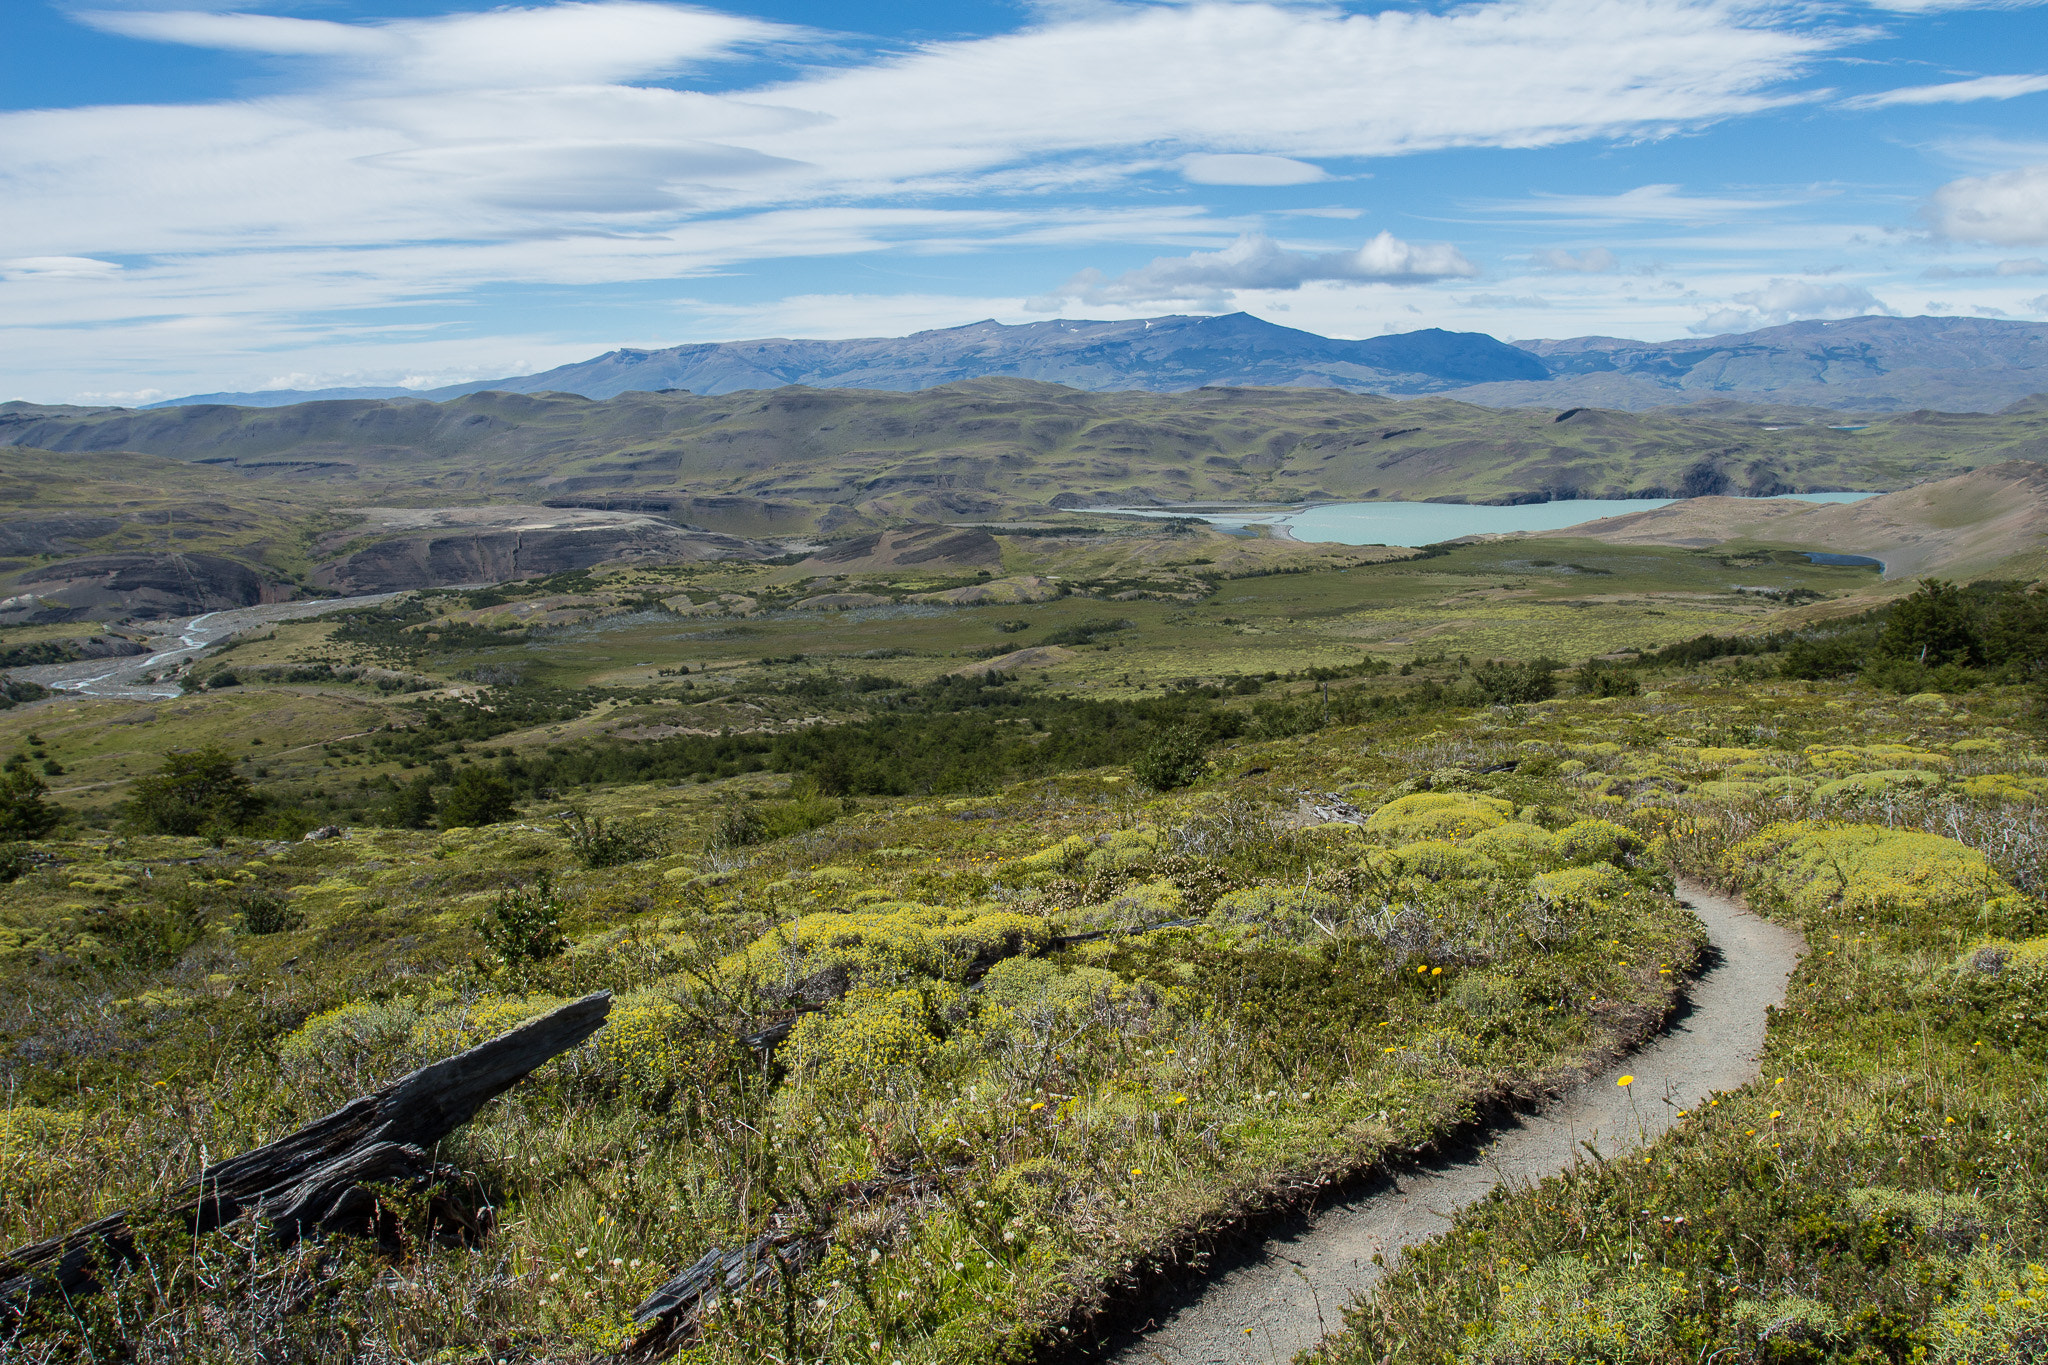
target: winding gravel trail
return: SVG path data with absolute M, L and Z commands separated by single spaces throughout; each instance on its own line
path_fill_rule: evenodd
M 1736 1088 L 1756 1077 L 1770 1006 L 1782 1003 L 1790 975 L 1805 947 L 1800 935 L 1759 918 L 1738 901 L 1694 884 L 1680 883 L 1679 896 L 1704 922 L 1711 945 L 1706 967 L 1688 988 L 1686 1003 L 1670 1028 L 1607 1073 L 1581 1084 L 1541 1111 L 1485 1133 L 1482 1144 L 1455 1150 L 1422 1167 L 1380 1177 L 1361 1198 L 1319 1211 L 1232 1261 L 1219 1256 L 1213 1274 L 1178 1297 L 1133 1309 L 1129 1328 L 1109 1342 L 1102 1356 L 1121 1365 L 1246 1365 L 1285 1361 L 1342 1325 L 1342 1310 L 1386 1273 L 1371 1260 L 1378 1253 L 1391 1269 L 1401 1249 L 1429 1239 L 1449 1227 L 1451 1214 L 1477 1201 L 1497 1185 L 1527 1186 L 1573 1165 L 1589 1143 L 1605 1157 L 1627 1151 L 1659 1135 L 1712 1092 Z M 1616 1084 L 1623 1073 L 1635 1076 L 1631 1087 Z

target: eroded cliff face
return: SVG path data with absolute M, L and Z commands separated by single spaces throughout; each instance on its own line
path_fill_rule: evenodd
M 14 594 L 0 601 L 0 624 L 50 623 L 120 616 L 145 619 L 182 616 L 285 599 L 290 590 L 268 582 L 255 570 L 235 560 L 212 554 L 162 552 L 91 555 L 30 569 L 16 577 Z
M 348 532 L 350 549 L 317 567 L 311 579 L 317 587 L 351 594 L 463 584 L 491 583 L 613 564 L 765 558 L 778 552 L 777 547 L 739 537 L 682 526 L 648 514 L 580 509 L 502 506 L 452 509 L 358 508 L 364 520 Z

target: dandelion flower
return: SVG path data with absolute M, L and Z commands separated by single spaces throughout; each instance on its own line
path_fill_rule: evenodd
M 1635 1078 L 1630 1074 L 1625 1074 L 1617 1080 L 1617 1086 L 1625 1088 L 1631 1085 Z

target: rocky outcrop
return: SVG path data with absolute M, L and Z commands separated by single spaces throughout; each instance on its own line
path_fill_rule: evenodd
M 190 553 L 131 553 L 87 556 L 30 569 L 14 578 L 14 594 L 0 601 L 0 624 L 52 623 L 123 615 L 144 619 L 183 616 L 282 599 L 284 590 L 268 583 L 248 565 L 217 555 Z

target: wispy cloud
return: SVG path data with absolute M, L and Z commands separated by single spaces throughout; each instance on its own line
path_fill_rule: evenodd
M 1573 195 L 1539 191 L 1522 199 L 1487 201 L 1476 206 L 1486 212 L 1583 224 L 1667 224 L 1696 226 L 1723 223 L 1731 219 L 1780 209 L 1802 202 L 1792 197 L 1752 198 L 1686 194 L 1678 184 L 1649 184 L 1611 195 Z
M 1619 268 L 1618 257 L 1610 250 L 1601 246 L 1576 252 L 1558 247 L 1537 252 L 1531 258 L 1532 264 L 1546 270 L 1563 273 L 1593 274 L 1613 272 Z
M 1953 82 L 1902 88 L 1854 97 L 1843 101 L 1845 108 L 1876 108 L 1904 105 L 1925 105 L 2007 99 L 2048 91 L 2048 75 L 1994 75 Z
M 1147 265 L 1109 279 L 1093 268 L 1080 272 L 1061 287 L 1028 302 L 1033 311 L 1055 312 L 1069 300 L 1091 305 L 1168 305 L 1225 306 L 1238 290 L 1294 291 L 1311 282 L 1325 281 L 1355 284 L 1414 283 L 1475 276 L 1478 269 L 1450 244 L 1413 245 L 1383 231 L 1356 250 L 1324 252 L 1289 250 L 1263 234 L 1245 234 L 1225 250 L 1156 259 Z
M 1932 266 L 1922 272 L 1923 278 L 1936 279 L 1997 278 L 2027 277 L 2048 274 L 2048 261 L 2035 257 L 2001 261 L 1994 264 L 1962 267 Z

